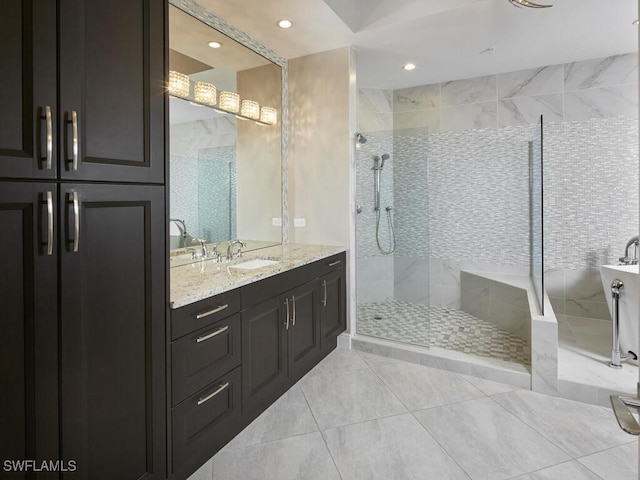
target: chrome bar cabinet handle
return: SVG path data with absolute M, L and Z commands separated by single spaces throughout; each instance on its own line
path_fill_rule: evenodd
M 333 267 L 341 263 L 341 260 L 337 260 L 328 264 L 329 267 Z
M 290 315 L 289 298 L 287 298 L 285 299 L 286 311 L 286 316 L 285 329 L 288 330 L 289 330 L 290 320 Z
M 213 392 L 205 397 L 202 397 L 198 399 L 197 404 L 199 406 L 205 403 L 223 391 L 229 387 L 230 383 L 226 382 L 225 384 L 221 385 L 218 386 L 220 387 Z
M 71 111 L 72 119 L 72 135 L 73 133 L 72 148 L 73 157 L 72 163 L 72 167 L 74 171 L 78 171 L 79 146 L 78 123 L 78 117 L 76 111 Z
M 52 170 L 53 145 L 52 117 L 51 107 L 49 106 L 45 106 L 46 137 L 46 170 Z
M 79 248 L 80 224 L 80 211 L 78 191 L 71 192 L 73 208 L 74 218 L 74 233 L 75 235 L 73 241 L 73 252 L 78 252 Z
M 292 326 L 295 326 L 296 322 L 296 306 L 295 297 L 293 294 L 292 297 L 293 310 L 292 317 Z
M 322 283 L 323 288 L 324 292 L 323 301 L 322 300 L 323 307 L 326 307 L 327 305 L 327 282 L 325 279 Z
M 219 312 L 229 307 L 228 303 L 217 307 L 209 311 L 201 313 L 196 315 L 196 319 L 201 319 Z
M 47 217 L 47 255 L 51 256 L 53 253 L 53 243 L 54 225 L 53 200 L 51 191 L 46 191 Z
M 207 335 L 201 336 L 196 339 L 196 343 L 200 343 L 216 336 L 220 334 L 229 329 L 229 326 L 224 326 L 213 332 Z

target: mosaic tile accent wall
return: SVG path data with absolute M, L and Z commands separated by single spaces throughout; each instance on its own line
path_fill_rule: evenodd
M 199 234 L 204 238 L 219 241 L 237 238 L 236 230 L 237 220 L 237 202 L 236 198 L 237 180 L 236 147 L 227 146 L 200 150 L 199 159 L 198 185 L 199 199 Z
M 200 149 L 198 158 L 172 156 L 170 165 L 171 185 L 171 218 L 185 219 L 188 234 L 212 241 L 236 237 L 236 146 L 231 146 Z

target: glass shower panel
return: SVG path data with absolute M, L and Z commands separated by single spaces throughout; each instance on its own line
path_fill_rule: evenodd
M 198 160 L 198 196 L 200 217 L 199 222 L 199 236 L 214 242 L 236 238 L 236 146 L 225 146 L 200 149 Z
M 530 143 L 530 150 L 529 154 L 530 162 L 530 174 L 531 250 L 531 276 L 533 280 L 534 286 L 540 309 L 540 313 L 544 316 L 544 278 L 543 255 L 543 117 L 541 116 L 539 121 L 534 130 L 533 140 Z
M 426 130 L 405 134 L 389 131 L 362 132 L 368 142 L 360 144 L 356 151 L 356 198 L 358 213 L 356 220 L 357 254 L 357 333 L 364 335 L 426 347 L 430 346 L 428 233 L 427 142 L 428 138 Z

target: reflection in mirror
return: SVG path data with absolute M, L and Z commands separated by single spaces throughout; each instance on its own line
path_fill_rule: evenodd
M 171 250 L 189 248 L 189 252 L 179 251 L 171 253 L 182 253 L 185 259 L 202 256 L 201 239 L 208 243 L 224 243 L 219 250 L 224 251 L 227 242 L 239 238 L 247 244 L 245 250 L 281 243 L 281 226 L 272 226 L 272 219 L 282 217 L 281 184 L 281 150 L 282 72 L 279 66 L 174 6 L 170 6 L 169 24 L 170 40 L 169 70 L 188 76 L 185 91 L 175 94 L 170 81 L 170 224 L 170 246 Z M 242 100 L 250 100 L 267 109 L 266 114 L 275 112 L 275 121 L 264 115 L 256 121 L 247 118 L 253 114 L 249 111 L 241 111 L 237 116 L 220 105 L 220 92 L 237 93 Z M 216 101 L 196 101 L 194 87 L 197 81 L 216 86 Z M 210 42 L 218 42 L 219 48 L 209 47 Z M 245 105 L 256 106 L 248 101 Z

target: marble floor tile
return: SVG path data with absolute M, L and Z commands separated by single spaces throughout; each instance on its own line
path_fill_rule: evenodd
M 576 461 L 572 461 L 550 467 L 528 474 L 516 477 L 512 480 L 557 480 L 561 479 L 570 480 L 601 480 L 601 478 Z
M 581 458 L 577 461 L 591 470 L 604 480 L 636 480 L 640 478 L 638 474 L 638 441 L 633 437 L 629 436 L 628 438 L 632 439 L 630 443 L 616 447 Z
M 399 363 L 405 363 L 404 361 L 390 357 L 375 354 L 366 352 L 358 351 L 359 354 L 364 361 L 371 367 L 390 364 Z
M 321 430 L 399 414 L 407 411 L 403 405 L 373 371 L 366 369 L 331 375 L 321 375 L 303 379 L 301 386 L 314 416 Z
M 415 417 L 422 423 L 438 442 L 468 474 L 474 480 L 496 480 L 507 479 L 517 475 L 533 472 L 552 465 L 569 460 L 568 455 L 491 399 L 486 397 L 461 403 L 415 412 Z
M 470 375 L 461 375 L 462 379 L 463 378 L 485 394 L 486 395 L 495 395 L 512 391 L 521 389 L 521 387 L 513 385 L 492 381 Z
M 528 425 L 557 445 L 574 458 L 586 455 L 611 447 L 629 442 L 629 436 L 619 429 L 611 409 L 531 392 L 517 391 L 491 397 L 497 402 Z
M 341 372 L 365 369 L 369 368 L 368 364 L 365 362 L 357 351 L 343 348 L 336 348 L 307 374 L 306 377 L 308 378 L 320 375 L 332 374 Z
M 412 415 L 406 414 L 327 430 L 324 434 L 329 449 L 344 480 L 388 480 L 392 479 L 413 480 L 436 479 L 459 480 L 470 479 L 464 472 Z
M 340 480 L 340 476 L 319 432 L 307 434 L 260 444 L 250 445 L 235 449 L 223 449 L 213 457 L 213 480 Z
M 482 392 L 465 380 L 456 374 L 438 369 L 410 363 L 402 363 L 373 367 L 373 370 L 410 411 L 420 410 L 442 405 L 450 404 L 485 396 Z
M 319 430 L 300 387 L 295 385 L 241 432 L 228 444 L 226 448 L 235 448 L 257 443 L 261 443 L 282 438 L 313 432 Z

